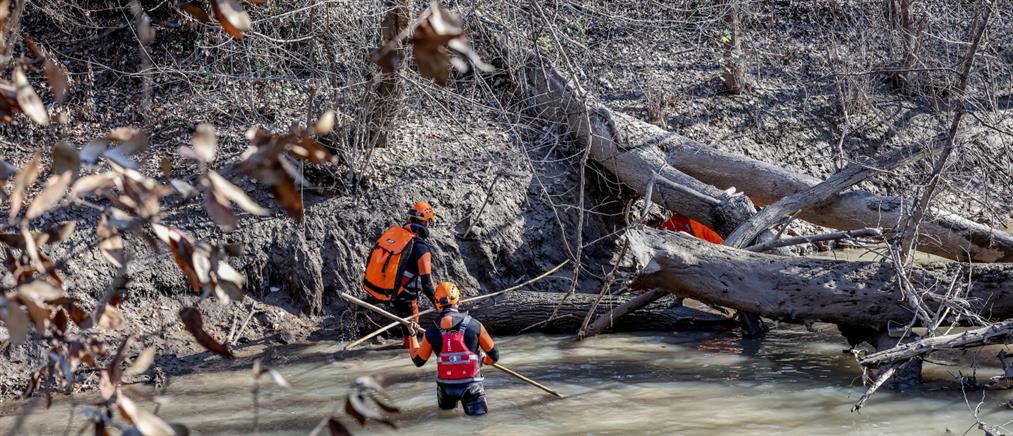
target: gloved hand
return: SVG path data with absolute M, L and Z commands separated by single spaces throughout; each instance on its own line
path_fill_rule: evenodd
M 413 333 L 414 334 L 418 333 L 423 334 L 425 333 L 425 329 L 422 328 L 419 324 L 415 322 L 411 322 L 410 327 L 410 328 Z
M 488 354 L 483 354 L 483 358 L 482 361 L 484 365 L 491 365 L 495 363 Z

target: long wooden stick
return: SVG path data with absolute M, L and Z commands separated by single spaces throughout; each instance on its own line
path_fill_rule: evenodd
M 348 301 L 371 310 L 399 323 L 408 326 L 412 325 L 409 321 L 399 318 L 395 315 L 385 310 L 374 305 L 359 299 L 344 292 L 340 292 L 339 295 Z M 504 372 L 509 375 L 513 376 L 524 382 L 560 398 L 565 398 L 563 395 L 535 381 L 516 372 L 497 363 L 492 366 Z
M 526 286 L 541 280 L 557 271 L 571 261 L 567 260 L 536 277 L 522 283 L 496 292 L 463 299 L 460 304 L 470 303 L 494 297 L 506 293 L 520 289 Z M 410 321 L 416 315 L 410 315 L 384 326 L 377 330 L 345 346 L 344 349 L 348 350 L 390 329 L 399 325 L 404 321 Z M 419 316 L 430 313 L 435 311 L 435 307 L 419 312 Z
M 555 396 L 559 398 L 565 398 L 565 396 L 527 377 L 520 374 L 513 370 L 503 366 L 498 363 L 494 363 L 490 365 L 514 377 Z

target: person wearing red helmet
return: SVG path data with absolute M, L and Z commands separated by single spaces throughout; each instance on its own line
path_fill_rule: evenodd
M 410 347 L 410 357 L 417 367 L 423 366 L 433 353 L 437 355 L 437 399 L 439 407 L 444 410 L 453 410 L 460 401 L 465 413 L 470 416 L 485 415 L 488 409 L 480 368 L 482 364 L 491 365 L 499 360 L 499 350 L 482 323 L 467 314 L 459 311 L 460 292 L 455 284 L 448 282 L 441 282 L 437 287 L 435 293 L 437 308 L 441 310 L 433 324 L 427 327 L 420 344 L 413 336 Z
M 419 310 L 418 301 L 420 293 L 425 295 L 435 307 L 434 295 L 435 291 L 432 275 L 432 252 L 428 242 L 429 228 L 436 218 L 435 211 L 429 202 L 420 201 L 413 204 L 407 211 L 408 223 L 390 228 L 382 234 L 371 252 L 366 268 L 363 287 L 372 302 L 388 302 L 394 313 L 401 317 L 414 315 L 413 322 L 417 323 Z M 410 337 L 415 333 L 406 327 L 402 327 L 403 347 L 408 349 Z M 416 325 L 415 330 L 422 330 Z

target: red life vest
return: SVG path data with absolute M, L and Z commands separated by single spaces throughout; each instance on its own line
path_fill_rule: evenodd
M 439 382 L 448 383 L 465 383 L 482 379 L 479 375 L 480 361 L 479 356 L 468 348 L 465 342 L 465 331 L 472 318 L 466 315 L 463 320 L 454 327 L 447 330 L 441 328 L 442 342 L 437 361 L 437 378 Z

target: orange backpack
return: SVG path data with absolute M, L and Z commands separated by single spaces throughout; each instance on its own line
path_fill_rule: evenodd
M 399 226 L 392 226 L 380 236 L 370 254 L 366 266 L 363 283 L 363 289 L 376 298 L 382 301 L 390 301 L 398 289 L 412 250 L 415 236 L 411 231 Z

